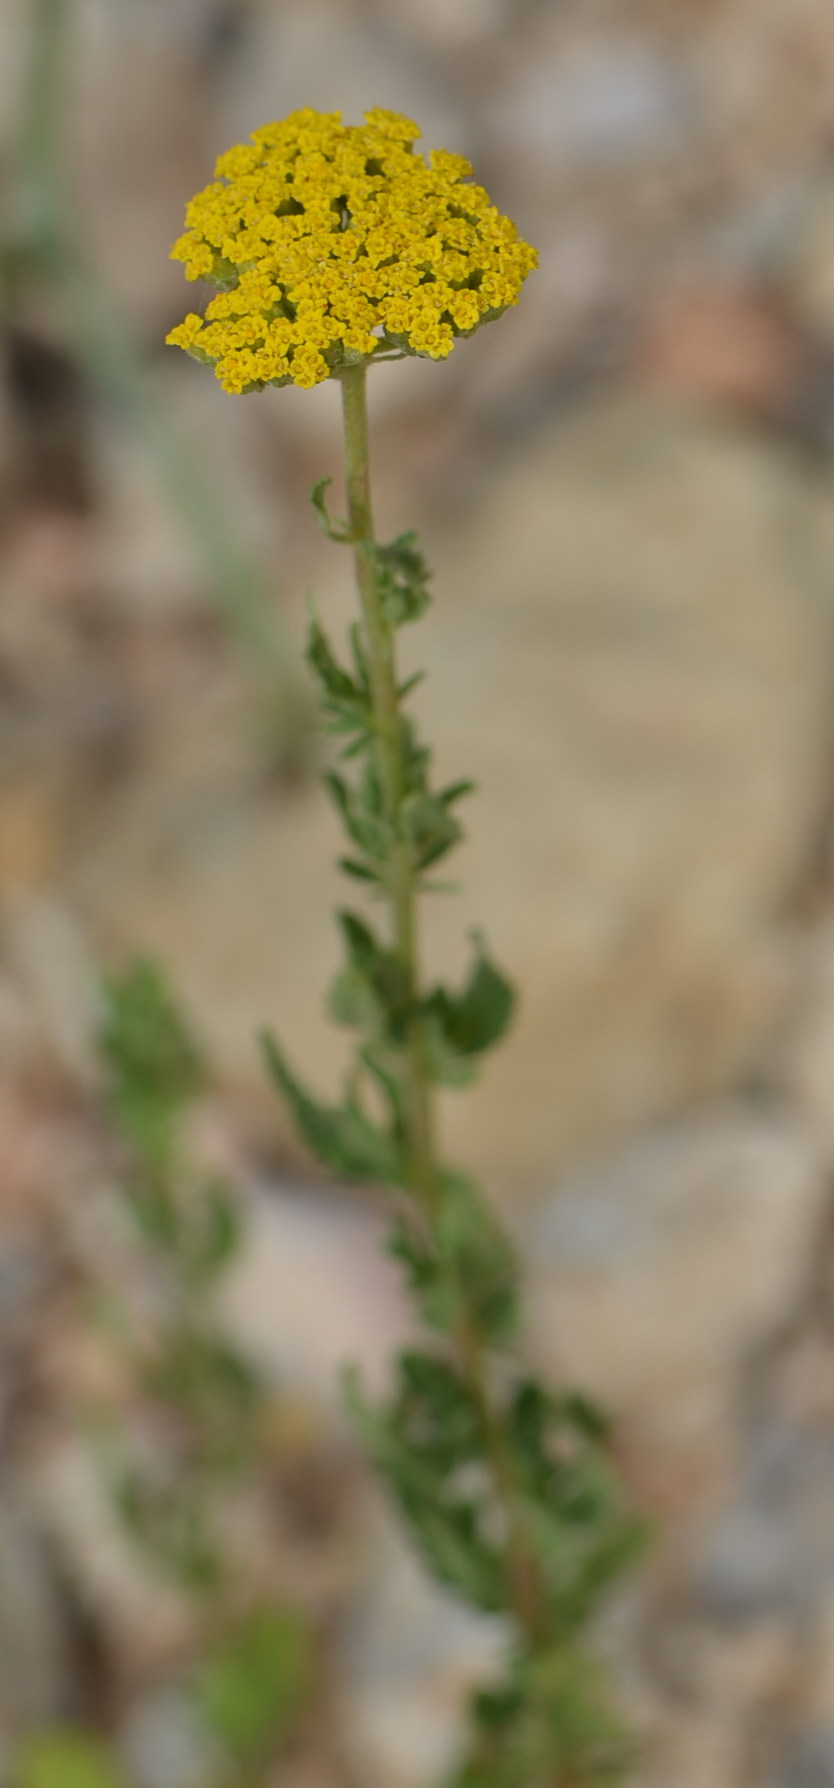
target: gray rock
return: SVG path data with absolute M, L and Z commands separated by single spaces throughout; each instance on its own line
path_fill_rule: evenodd
M 138 1700 L 132 1707 L 118 1735 L 119 1749 L 137 1788 L 203 1788 L 206 1783 L 221 1779 L 223 1771 L 223 1755 L 211 1738 L 188 1697 L 172 1687 Z
M 520 62 L 517 77 L 498 106 L 499 130 L 505 131 L 514 149 L 520 146 L 533 158 L 548 158 L 560 168 L 577 162 L 587 171 L 653 155 L 670 155 L 691 132 L 693 97 L 683 62 L 675 60 L 647 35 L 617 34 L 606 40 L 579 41 L 560 57 L 531 57 Z
M 834 1727 L 827 1727 L 805 1735 L 796 1747 L 785 1758 L 772 1779 L 772 1788 L 834 1788 Z
M 357 1365 L 373 1390 L 381 1390 L 387 1381 L 392 1352 L 405 1340 L 410 1324 L 399 1273 L 385 1253 L 386 1226 L 382 1217 L 362 1207 L 351 1192 L 269 1186 L 249 1202 L 242 1250 L 223 1285 L 222 1308 L 239 1341 L 277 1384 L 332 1416 L 342 1409 L 341 1375 L 348 1362 Z
M 773 1614 L 796 1614 L 814 1603 L 819 1590 L 819 1568 L 814 1560 L 812 1547 L 796 1527 L 788 1525 L 784 1517 L 757 1507 L 741 1506 L 717 1517 L 694 1572 L 699 1597 L 708 1613 L 729 1625 L 759 1620 Z
M 730 1422 L 736 1420 L 737 1383 L 748 1359 L 799 1296 L 827 1193 L 815 1149 L 797 1123 L 737 1103 L 715 1107 L 643 1137 L 564 1181 L 552 1198 L 541 1203 L 526 1228 L 535 1345 L 541 1357 L 593 1388 L 625 1412 L 651 1454 L 686 1460 L 700 1472 L 719 1468 Z

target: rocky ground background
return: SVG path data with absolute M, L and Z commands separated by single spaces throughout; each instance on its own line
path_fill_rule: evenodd
M 253 1036 L 270 1021 L 321 1085 L 335 1084 L 341 1055 L 320 1000 L 334 958 L 335 836 L 294 671 L 309 587 L 335 619 L 349 612 L 346 565 L 310 523 L 307 488 L 339 463 L 335 391 L 226 400 L 203 371 L 160 345 L 188 298 L 166 250 L 215 153 L 264 120 L 306 103 L 355 115 L 379 102 L 419 118 L 429 139 L 464 152 L 543 257 L 519 310 L 438 367 L 407 362 L 373 384 L 380 512 L 388 532 L 419 525 L 437 569 L 437 601 L 418 645 L 433 669 L 419 704 L 445 769 L 478 778 L 457 897 L 428 915 L 432 961 L 452 965 L 464 927 L 477 920 L 525 990 L 518 1027 L 475 1093 L 449 1106 L 447 1134 L 503 1202 L 531 1266 L 530 1353 L 599 1393 L 616 1413 L 624 1468 L 656 1531 L 653 1549 L 602 1635 L 645 1741 L 639 1788 L 828 1788 L 834 1774 L 834 47 L 830 0 L 77 0 L 70 12 L 63 166 L 89 271 L 82 330 L 64 289 L 14 258 L 27 203 L 19 137 L 33 0 L 6 0 L 0 15 L 0 168 L 7 221 L 0 433 L 0 1746 L 10 1758 L 22 1730 L 91 1709 L 116 1731 L 139 1788 L 196 1788 L 200 1748 L 165 1671 L 182 1619 L 109 1528 L 71 1412 L 77 1390 L 107 1371 L 76 1292 L 110 1170 L 93 1039 L 98 974 L 141 949 L 165 963 L 217 1069 L 201 1132 L 244 1191 L 248 1240 L 227 1295 L 227 1320 L 272 1374 L 286 1419 L 271 1569 L 329 1630 L 333 1708 L 274 1777 L 288 1788 L 421 1788 L 444 1767 L 465 1687 L 493 1657 L 498 1636 L 430 1592 L 354 1458 L 333 1387 L 339 1361 L 354 1355 L 377 1377 L 405 1321 L 370 1201 L 313 1183 L 265 1089 Z M 140 398 L 95 366 L 88 339 L 115 319 L 140 358 Z M 106 1658 L 111 1704 L 95 1708 L 93 1660 Z M 192 466 L 211 490 L 195 526 Z

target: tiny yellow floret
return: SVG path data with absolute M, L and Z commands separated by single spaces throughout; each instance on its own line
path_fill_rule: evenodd
M 225 391 L 238 393 L 291 383 L 306 389 L 338 374 L 344 366 L 398 353 L 440 359 L 450 354 L 457 338 L 492 320 L 516 302 L 524 280 L 537 263 L 536 252 L 471 179 L 470 162 L 446 150 L 432 151 L 427 160 L 413 148 L 422 133 L 410 119 L 380 108 L 367 112 L 363 126 L 343 126 L 340 113 L 324 114 L 307 107 L 254 132 L 251 143 L 231 147 L 217 161 L 214 180 L 187 205 L 186 230 L 171 249 L 191 280 L 205 279 L 220 289 L 202 316 L 192 311 L 165 339 L 212 366 Z

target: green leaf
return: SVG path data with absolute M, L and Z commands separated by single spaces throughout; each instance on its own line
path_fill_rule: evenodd
M 317 518 L 324 532 L 331 541 L 344 544 L 352 544 L 353 536 L 347 523 L 333 523 L 326 505 L 326 493 L 332 482 L 332 477 L 325 476 L 316 481 L 310 492 L 310 500 Z
M 424 795 L 429 793 L 428 776 L 432 755 L 430 749 L 421 743 L 410 720 L 402 716 L 402 742 L 404 769 L 404 786 L 407 794 Z
M 388 545 L 376 547 L 374 552 L 378 589 L 382 607 L 390 624 L 396 627 L 419 618 L 425 611 L 430 601 L 429 583 L 432 575 L 423 555 L 416 544 L 416 532 L 410 531 L 399 536 Z
M 456 1333 L 466 1321 L 496 1345 L 507 1342 L 518 1324 L 518 1265 L 505 1233 L 490 1209 L 478 1198 L 472 1185 L 464 1177 L 446 1174 L 440 1210 L 430 1232 L 403 1217 L 396 1220 L 389 1245 L 391 1252 L 405 1264 L 412 1291 L 427 1322 L 445 1333 Z
M 329 718 L 329 731 L 345 733 L 356 733 L 360 736 L 347 748 L 353 754 L 367 742 L 371 714 L 370 691 L 366 675 L 356 679 L 340 666 L 319 623 L 314 617 L 310 622 L 306 656 L 309 664 L 320 686 L 324 711 Z
M 218 1275 L 231 1259 L 239 1244 L 241 1221 L 237 1203 L 229 1188 L 220 1179 L 212 1178 L 201 1185 L 187 1186 L 175 1192 L 171 1185 L 155 1176 L 129 1178 L 125 1187 L 126 1202 L 142 1239 L 153 1247 L 193 1285 L 206 1284 Z
M 395 841 L 395 834 L 389 821 L 372 810 L 367 800 L 351 788 L 338 773 L 332 771 L 325 774 L 324 781 L 343 820 L 349 836 L 371 860 L 371 868 L 376 864 L 385 864 Z
M 523 1378 L 516 1387 L 506 1413 L 506 1428 L 527 1531 L 536 1551 L 553 1610 L 554 1625 L 562 1631 L 575 1631 L 591 1616 L 603 1592 L 634 1559 L 644 1544 L 645 1530 L 628 1508 L 618 1473 L 587 1399 L 573 1394 L 554 1394 L 533 1379 Z
M 330 991 L 329 1010 L 337 1022 L 367 1030 L 381 1030 L 394 1040 L 401 1036 L 409 1013 L 409 980 L 398 957 L 380 946 L 363 920 L 351 912 L 343 911 L 338 916 L 345 940 L 348 958 L 347 966 L 338 975 Z
M 363 971 L 351 963 L 336 974 L 329 990 L 327 1004 L 329 1013 L 335 1022 L 347 1027 L 367 1031 L 377 1029 L 384 1015 L 371 980 Z
M 384 1058 L 387 1053 L 384 1043 L 373 1041 L 363 1045 L 359 1053 L 361 1062 L 382 1093 L 389 1107 L 397 1137 L 403 1139 L 405 1132 L 407 1101 L 405 1089 Z
M 201 1495 L 202 1487 L 192 1478 L 181 1480 L 174 1491 L 169 1484 L 157 1484 L 129 1463 L 111 1470 L 111 1492 L 115 1507 L 131 1538 L 157 1567 L 192 1592 L 216 1591 L 223 1578 L 223 1564 Z
M 125 1788 L 125 1780 L 105 1744 L 93 1737 L 73 1728 L 56 1728 L 36 1735 L 26 1741 L 18 1757 L 14 1776 L 15 1788 Z
M 408 1353 L 400 1360 L 400 1393 L 386 1413 L 374 1410 L 363 1397 L 356 1374 L 347 1375 L 346 1391 L 350 1416 L 379 1470 L 385 1475 L 421 1552 L 439 1580 L 476 1607 L 493 1612 L 501 1609 L 506 1590 L 501 1548 L 490 1533 L 481 1499 L 456 1477 L 456 1468 L 471 1460 L 480 1423 L 479 1411 L 451 1366 L 431 1356 Z
M 416 793 L 407 797 L 400 810 L 402 830 L 411 847 L 416 869 L 426 869 L 445 855 L 461 839 L 461 828 L 440 796 L 430 794 Z
M 507 1681 L 473 1698 L 474 1739 L 468 1757 L 454 1772 L 446 1788 L 531 1788 L 531 1784 L 560 1781 L 582 1784 L 582 1788 L 599 1788 L 620 1778 L 633 1762 L 620 1714 L 614 1706 L 609 1685 L 599 1667 L 576 1650 L 562 1644 L 512 1658 Z
M 274 1082 L 288 1103 L 303 1138 L 317 1158 L 334 1172 L 349 1178 L 392 1185 L 406 1183 L 407 1169 L 399 1141 L 392 1133 L 375 1125 L 362 1113 L 354 1099 L 349 1099 L 340 1107 L 330 1107 L 319 1104 L 307 1094 L 293 1075 L 273 1038 L 265 1033 L 262 1042 L 268 1069 Z
M 214 1279 L 227 1267 L 239 1248 L 242 1228 L 242 1218 L 239 1205 L 229 1187 L 221 1179 L 212 1179 L 202 1187 L 194 1200 L 194 1219 L 189 1226 L 187 1252 L 184 1264 L 188 1277 L 195 1283 L 204 1284 Z
M 359 860 L 351 858 L 339 858 L 338 865 L 342 871 L 353 878 L 367 883 L 380 884 L 382 880 L 381 875 Z
M 487 956 L 480 941 L 476 938 L 476 958 L 468 981 L 460 994 L 456 995 L 441 987 L 436 989 L 426 1002 L 425 1010 L 438 1023 L 450 1049 L 465 1057 L 481 1053 L 493 1045 L 502 1036 L 512 1017 L 515 1001 L 514 989 Z
M 471 1057 L 464 1055 L 450 1039 L 441 1015 L 428 1005 L 423 1008 L 421 1028 L 424 1064 L 431 1079 L 437 1084 L 453 1087 L 460 1087 L 472 1083 L 476 1074 L 476 1067 Z
M 126 1203 L 137 1229 L 144 1242 L 159 1250 L 162 1255 L 174 1257 L 178 1254 L 181 1244 L 183 1228 L 182 1214 L 170 1186 L 156 1176 L 133 1176 L 126 1181 L 125 1192 Z
M 184 1326 L 167 1335 L 163 1345 L 148 1357 L 141 1372 L 141 1381 L 147 1393 L 167 1408 L 187 1418 L 194 1427 L 199 1444 L 204 1451 L 211 1451 L 214 1439 L 218 1442 L 217 1452 L 222 1455 L 231 1436 L 238 1442 L 257 1404 L 260 1385 L 258 1376 L 248 1359 L 227 1339 L 208 1330 Z
M 164 1161 L 171 1146 L 172 1128 L 180 1110 L 203 1091 L 207 1078 L 204 1064 L 158 968 L 148 961 L 139 961 L 121 976 L 114 977 L 103 984 L 104 1014 L 99 1033 L 99 1045 L 109 1076 L 109 1096 L 114 1115 L 141 1154 L 156 1167 Z
M 439 798 L 447 808 L 467 795 L 475 791 L 476 785 L 471 779 L 461 779 L 450 785 L 440 792 Z
M 312 1649 L 309 1631 L 299 1616 L 292 1611 L 273 1607 L 253 1611 L 223 1638 L 212 1654 L 199 1666 L 194 1682 L 194 1695 L 200 1714 L 234 1763 L 241 1765 L 254 1763 L 288 1735 L 302 1710 L 311 1686 Z

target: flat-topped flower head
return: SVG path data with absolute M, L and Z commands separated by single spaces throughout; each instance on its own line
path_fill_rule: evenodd
M 225 391 L 240 393 L 288 383 L 310 388 L 348 366 L 396 352 L 441 359 L 457 341 L 513 305 L 538 256 L 477 183 L 464 156 L 435 150 L 426 158 L 413 150 L 421 130 L 407 118 L 379 109 L 366 113 L 363 126 L 343 126 L 340 113 L 323 114 L 307 108 L 253 132 L 252 142 L 231 148 L 216 163 L 216 179 L 188 204 L 185 233 L 171 251 L 191 280 L 207 280 L 220 289 L 202 316 L 193 311 L 166 339 L 212 366 Z

